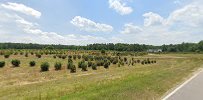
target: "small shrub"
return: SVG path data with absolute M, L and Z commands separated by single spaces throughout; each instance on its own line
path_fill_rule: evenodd
M 61 70 L 62 64 L 60 62 L 56 62 L 54 66 L 55 68 L 55 70 Z
M 73 62 L 68 62 L 67 67 L 67 69 L 71 69 L 73 66 Z
M 36 62 L 34 61 L 30 61 L 30 63 L 29 63 L 31 67 L 35 66 L 36 64 Z
M 97 70 L 97 66 L 94 62 L 92 65 L 92 69 L 95 70 Z
M 148 64 L 148 61 L 144 61 L 145 64 Z
M 62 59 L 66 59 L 67 56 L 66 55 L 62 55 L 61 59 L 62 57 Z
M 23 55 L 25 53 L 21 52 L 20 51 L 20 55 Z
M 9 58 L 10 55 L 9 54 L 5 54 L 4 57 L 5 58 Z
M 14 55 L 18 55 L 18 52 L 15 52 Z
M 62 58 L 62 55 L 58 55 L 58 58 Z
M 108 69 L 109 68 L 109 64 L 108 63 L 104 63 L 104 68 Z
M 27 54 L 26 52 L 25 57 L 28 57 L 28 53 Z
M 81 59 L 81 55 L 78 55 L 77 58 L 80 59 Z
M 84 63 L 84 61 L 79 61 L 78 64 L 78 68 L 82 68 L 82 63 Z
M 54 55 L 53 58 L 56 58 L 56 55 Z
M 20 63 L 20 60 L 15 59 L 11 61 L 11 64 L 15 67 L 19 67 Z
M 81 65 L 82 71 L 87 71 L 87 64 L 84 62 L 83 61 Z
M 88 67 L 91 67 L 92 66 L 92 62 L 89 61 L 88 63 Z
M 36 54 L 36 57 L 41 58 L 41 54 Z
M 145 63 L 145 61 L 142 61 L 141 64 L 144 65 Z
M 101 51 L 102 54 L 105 54 L 105 50 L 103 48 Z
M 120 63 L 118 63 L 118 67 L 121 67 Z
M 127 62 L 127 58 L 125 56 L 124 58 L 124 62 Z
M 3 68 L 5 65 L 5 61 L 0 61 L 0 68 Z
M 134 62 L 132 62 L 131 65 L 134 66 Z
M 68 63 L 72 63 L 73 62 L 71 58 L 68 58 Z
M 47 71 L 49 71 L 49 66 L 50 66 L 48 62 L 45 62 L 41 64 L 41 70 L 42 72 Z
M 140 63 L 140 60 L 137 60 L 137 63 Z
M 72 55 L 68 55 L 68 58 L 72 58 Z
M 77 56 L 75 54 L 74 56 L 73 54 L 73 58 L 75 61 Z
M 76 68 L 74 64 L 70 69 L 70 73 L 76 73 Z
M 118 62 L 118 59 L 114 59 L 112 63 L 115 64 L 119 63 Z
M 123 66 L 124 66 L 124 62 L 123 61 L 119 61 L 119 64 Z

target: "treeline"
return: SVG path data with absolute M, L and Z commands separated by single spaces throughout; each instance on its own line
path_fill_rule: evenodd
M 147 51 L 149 49 L 162 49 L 162 51 L 167 52 L 199 52 L 203 51 L 203 41 L 198 42 L 200 43 L 190 43 L 174 44 L 158 46 L 149 45 L 141 44 L 129 44 L 119 43 L 115 44 L 111 43 L 103 44 L 90 44 L 85 46 L 67 45 L 49 45 L 39 44 L 35 44 L 29 43 L 31 44 L 19 43 L 0 43 L 0 49 L 62 49 L 79 50 L 107 50 L 124 51 L 131 51 L 140 52 Z

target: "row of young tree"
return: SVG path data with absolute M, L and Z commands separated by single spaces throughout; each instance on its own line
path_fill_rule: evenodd
M 76 71 L 76 65 L 79 67 L 77 68 L 82 70 L 80 71 L 88 71 L 88 67 L 93 69 L 91 70 L 97 70 L 97 68 L 102 66 L 106 69 L 107 69 L 112 65 L 116 66 L 117 65 L 118 67 L 125 66 L 135 66 L 136 62 L 138 64 L 146 65 L 144 64 L 152 64 L 156 63 L 156 60 L 145 59 L 141 60 L 133 58 L 130 59 L 130 58 L 118 56 L 113 57 L 109 56 L 102 56 L 84 55 L 70 55 L 69 54 L 68 59 L 67 69 L 70 70 L 71 73 L 75 73 Z M 40 65 L 41 69 L 42 72 L 47 71 L 49 71 L 50 64 L 47 62 L 45 62 Z M 14 67 L 19 67 L 21 63 L 21 61 L 17 59 L 15 59 L 11 61 L 11 63 L 13 66 Z M 57 62 L 54 64 L 55 70 L 61 70 L 62 68 L 62 64 L 61 62 Z M 36 66 L 36 62 L 34 61 L 30 61 L 29 64 L 32 67 Z M 5 61 L 0 61 L 0 68 L 4 67 L 5 65 Z M 52 57 L 56 58 L 56 57 L 60 58 L 59 54 L 58 56 L 53 55 L 55 56 Z M 77 65 L 76 63 L 77 61 Z
M 91 44 L 84 46 L 66 45 L 49 45 L 35 44 L 29 43 L 31 44 L 17 43 L 0 43 L 0 49 L 62 49 L 79 50 L 103 50 L 101 49 L 107 50 L 124 51 L 131 51 L 140 52 L 147 51 L 149 49 L 161 49 L 165 52 L 199 52 L 203 51 L 203 41 L 198 42 L 200 43 L 190 43 L 174 44 L 158 46 L 149 45 L 141 44 L 129 44 L 119 43 L 115 44 L 111 43 L 103 44 Z

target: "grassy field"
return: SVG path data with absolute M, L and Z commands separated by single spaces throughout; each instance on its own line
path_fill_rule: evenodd
M 127 65 L 119 67 L 116 65 L 111 65 L 109 69 L 104 69 L 103 67 L 99 67 L 96 71 L 89 68 L 87 72 L 83 72 L 79 70 L 75 73 L 71 74 L 66 68 L 67 60 L 59 59 L 54 59 L 52 55 L 44 56 L 40 59 L 33 56 L 25 57 L 21 55 L 14 56 L 14 54 L 7 59 L 0 55 L 0 61 L 6 61 L 6 65 L 4 68 L 0 68 L 0 99 L 3 100 L 15 100 L 34 100 L 39 99 L 46 100 L 50 99 L 73 100 L 113 100 L 137 100 L 146 100 L 159 99 L 169 90 L 181 82 L 186 78 L 193 72 L 202 67 L 203 63 L 203 54 L 165 54 L 157 55 L 152 54 L 143 56 L 136 58 L 142 59 L 147 58 L 156 59 L 158 63 L 154 64 L 143 65 L 141 64 L 135 64 L 135 66 L 127 66 Z M 40 64 L 45 61 L 49 62 L 51 66 L 50 71 L 46 72 L 40 72 Z M 21 64 L 20 67 L 13 68 L 10 63 L 12 59 L 16 59 L 14 58 L 21 60 Z M 63 63 L 63 69 L 59 71 L 55 71 L 53 66 L 56 61 L 59 61 Z M 34 60 L 38 63 L 35 67 L 29 67 L 29 61 Z M 77 64 L 76 62 L 73 63 Z

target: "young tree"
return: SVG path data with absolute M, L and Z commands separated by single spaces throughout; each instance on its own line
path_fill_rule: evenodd
M 15 59 L 11 61 L 11 64 L 15 67 L 19 67 L 20 63 L 20 60 Z
M 83 62 L 81 65 L 82 71 L 88 71 L 87 69 L 87 65 L 86 62 Z
M 97 70 L 97 66 L 94 62 L 92 65 L 92 69 L 95 70 Z
M 49 68 L 50 66 L 48 62 L 45 62 L 41 64 L 41 72 L 48 71 L 49 71 Z
M 5 61 L 0 61 L 0 68 L 3 68 L 5 65 Z
M 30 63 L 29 63 L 31 67 L 35 66 L 36 64 L 36 62 L 34 61 L 30 61 Z
M 62 66 L 61 62 L 56 62 L 54 66 L 55 68 L 55 70 L 61 70 Z

